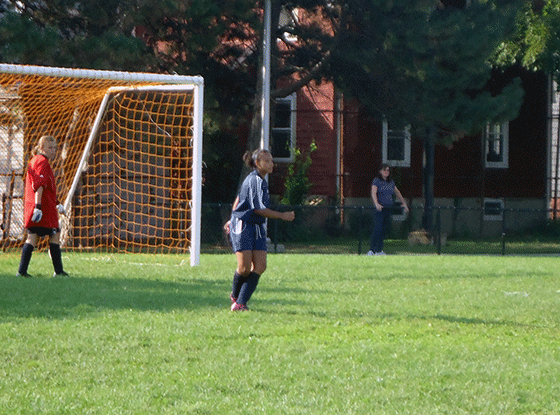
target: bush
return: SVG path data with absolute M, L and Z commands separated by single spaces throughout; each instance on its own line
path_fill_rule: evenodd
M 285 192 L 282 201 L 283 204 L 290 205 L 302 205 L 312 185 L 309 181 L 307 174 L 312 162 L 311 154 L 318 148 L 313 140 L 307 152 L 303 153 L 300 149 L 294 149 L 294 162 L 289 166 L 285 184 Z

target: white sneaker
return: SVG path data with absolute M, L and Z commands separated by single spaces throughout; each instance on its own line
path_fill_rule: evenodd
M 385 251 L 381 251 L 376 254 L 378 255 L 385 255 L 387 254 L 383 252 Z
M 373 251 L 369 250 L 366 255 L 368 256 L 372 256 L 375 255 Z

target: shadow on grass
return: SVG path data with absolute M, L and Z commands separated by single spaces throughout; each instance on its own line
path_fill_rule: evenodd
M 528 327 L 527 325 L 516 322 L 504 320 L 486 320 L 478 318 L 474 318 L 462 317 L 446 315 L 437 314 L 437 315 L 421 317 L 414 316 L 414 318 L 418 318 L 426 320 L 439 320 L 454 323 L 472 325 L 507 326 L 524 327 Z
M 155 279 L 128 278 L 124 279 L 114 278 L 20 278 L 0 272 L 0 283 L 3 288 L 0 294 L 0 319 L 17 317 L 28 318 L 69 318 L 109 310 L 130 310 L 168 312 L 174 310 L 189 310 L 222 307 L 227 307 L 229 303 L 227 281 L 223 280 L 218 281 L 185 279 L 184 281 L 166 281 Z

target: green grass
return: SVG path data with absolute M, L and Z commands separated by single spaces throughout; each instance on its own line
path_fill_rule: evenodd
M 20 254 L 0 254 L 0 414 L 474 414 L 560 414 L 560 258 L 550 257 L 401 255 L 378 257 L 342 255 L 269 255 L 269 264 L 247 313 L 230 313 L 228 296 L 235 260 L 233 255 L 202 255 L 200 267 L 190 268 L 187 255 L 64 254 L 65 269 L 75 276 L 70 279 L 53 279 L 48 255 L 35 252 L 29 271 L 35 279 L 14 278 Z
M 476 240 L 463 240 L 451 239 L 441 246 L 441 254 L 460 255 L 509 255 L 543 255 L 560 254 L 560 242 L 558 238 L 535 238 L 527 239 L 510 237 L 506 238 L 504 247 L 501 238 L 487 238 Z M 369 249 L 369 240 L 363 236 L 361 242 L 356 238 L 345 237 L 335 238 L 324 238 L 312 241 L 296 242 L 291 241 L 282 243 L 287 253 L 310 254 L 343 254 L 341 255 L 364 253 Z M 398 254 L 438 254 L 438 245 L 410 245 L 406 239 L 387 239 L 384 245 L 384 249 L 387 253 Z M 231 248 L 227 246 L 215 245 L 202 245 L 202 253 L 217 253 L 222 254 L 231 252 Z

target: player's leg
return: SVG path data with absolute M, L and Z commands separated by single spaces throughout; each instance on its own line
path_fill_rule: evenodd
M 232 292 L 230 297 L 233 303 L 237 301 L 241 288 L 246 281 L 247 277 L 251 271 L 252 267 L 252 252 L 249 250 L 242 251 L 236 251 L 237 266 L 236 270 L 234 274 L 232 286 Z
M 52 262 L 54 270 L 54 277 L 59 276 L 68 276 L 68 274 L 64 271 L 62 261 L 61 251 L 60 246 L 60 233 L 58 229 L 53 231 L 53 232 L 49 237 L 49 252 Z
M 236 253 L 238 260 L 238 273 L 244 276 L 243 281 L 240 285 L 240 290 L 235 302 L 232 306 L 231 310 L 247 310 L 246 305 L 256 288 L 261 274 L 266 268 L 266 255 L 267 251 L 266 232 L 265 228 L 263 224 L 252 224 L 244 230 L 243 247 L 247 248 L 250 243 L 251 249 L 249 252 L 243 251 Z
M 384 216 L 383 211 L 379 211 L 375 210 L 374 213 L 374 220 L 373 231 L 371 237 L 370 246 L 370 250 L 374 253 L 379 253 L 382 249 L 383 228 L 384 224 Z
M 382 221 L 381 234 L 379 239 L 378 252 L 384 254 L 383 249 L 384 244 L 384 240 L 387 234 L 390 224 L 390 209 L 383 209 L 382 214 Z
M 233 306 L 235 303 L 239 294 L 240 289 L 251 269 L 252 265 L 251 260 L 252 238 L 253 233 L 248 224 L 233 217 L 230 224 L 230 232 L 229 236 L 232 244 L 232 248 L 236 256 L 237 262 L 237 266 L 233 277 L 232 290 L 230 297 Z
M 20 262 L 17 275 L 25 277 L 31 277 L 28 273 L 28 268 L 32 255 L 35 246 L 37 245 L 39 236 L 38 234 L 29 232 L 26 241 L 23 246 L 22 251 Z
M 256 289 L 261 275 L 266 270 L 267 262 L 267 250 L 256 250 L 252 252 L 252 257 L 253 269 L 246 278 L 246 282 L 242 286 L 238 298 L 237 302 L 241 304 L 247 304 Z

